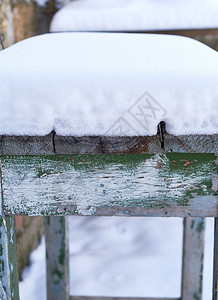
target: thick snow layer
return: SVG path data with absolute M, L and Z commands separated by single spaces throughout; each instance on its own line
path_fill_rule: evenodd
M 102 296 L 155 297 L 180 297 L 181 268 L 182 260 L 182 219 L 174 218 L 136 218 L 114 217 L 69 217 L 70 232 L 70 293 L 73 295 Z M 31 255 L 30 267 L 26 268 L 23 274 L 24 281 L 20 282 L 20 288 L 21 300 L 46 300 L 45 273 L 45 244 L 44 237 L 41 244 Z M 205 248 L 203 278 L 203 300 L 212 299 L 213 224 L 213 219 L 209 217 L 206 221 Z
M 176 0 L 168 0 L 164 1 L 158 0 L 77 0 L 69 3 L 56 13 L 51 24 L 51 31 L 123 31 L 157 30 L 184 29 L 209 28 L 218 28 L 218 0 Z
M 31 135 L 44 135 L 54 130 L 59 134 L 80 136 L 85 135 L 153 135 L 157 133 L 157 124 L 162 120 L 166 122 L 168 132 L 172 134 L 213 134 L 217 132 L 218 90 L 218 53 L 203 44 L 185 37 L 160 35 L 105 33 L 58 33 L 56 34 L 47 34 L 22 41 L 0 52 L 0 105 L 1 109 L 0 122 L 0 134 Z

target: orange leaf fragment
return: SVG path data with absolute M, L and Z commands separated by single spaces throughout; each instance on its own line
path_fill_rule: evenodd
M 194 161 L 189 161 L 189 160 L 182 166 L 186 166 L 185 167 L 190 165 L 194 163 Z
M 155 168 L 158 169 L 160 169 L 161 168 L 163 164 L 159 162 L 158 162 Z

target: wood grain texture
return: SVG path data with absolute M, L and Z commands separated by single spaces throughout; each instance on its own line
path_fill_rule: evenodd
M 214 260 L 213 277 L 213 300 L 218 300 L 218 218 L 215 218 L 214 231 Z
M 203 263 L 204 251 L 204 235 L 205 223 L 204 218 L 185 218 L 184 221 L 183 247 L 183 256 L 182 279 L 182 295 L 181 300 L 201 300 L 202 298 Z
M 5 213 L 10 214 L 47 215 L 97 215 L 152 216 L 166 216 L 173 217 L 196 216 L 213 217 L 218 215 L 218 206 L 216 186 L 213 182 L 213 175 L 216 171 L 216 156 L 212 154 L 201 154 L 170 153 L 159 155 L 140 154 L 102 155 L 64 155 L 42 156 L 8 156 L 2 157 L 3 186 Z
M 45 220 L 46 251 L 47 289 L 47 300 L 55 300 L 59 299 L 64 300 L 69 300 L 69 248 L 68 233 L 67 218 L 63 217 L 46 217 Z
M 112 154 L 110 153 L 118 154 L 127 153 L 131 154 L 146 153 L 161 153 L 164 151 L 161 149 L 160 142 L 158 136 L 132 137 L 110 137 L 102 136 L 72 137 L 67 137 L 55 135 L 54 140 L 55 144 L 56 154 Z
M 0 136 L 0 155 L 24 155 L 33 154 L 38 155 L 53 154 L 54 152 L 53 143 L 53 139 L 54 133 L 50 133 L 49 135 L 45 136 Z
M 3 299 L 17 300 L 19 299 L 18 278 L 17 258 L 16 251 L 15 223 L 14 217 L 0 217 L 0 278 L 1 286 L 4 291 L 2 295 Z
M 58 136 L 53 132 L 46 136 L 0 136 L 0 155 L 41 155 L 62 154 L 120 154 L 125 153 L 132 154 L 147 153 L 154 154 L 152 153 L 175 152 L 198 153 L 218 153 L 218 135 L 188 135 L 174 136 L 166 133 L 164 137 L 165 141 L 164 145 L 166 149 L 162 150 L 160 140 L 158 135 L 152 136 L 124 137 L 94 136 L 73 137 L 71 136 Z

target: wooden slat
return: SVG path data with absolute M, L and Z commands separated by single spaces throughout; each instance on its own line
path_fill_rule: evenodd
M 197 300 L 195 299 L 201 300 L 202 298 L 203 261 L 204 253 L 204 230 L 205 222 L 203 218 L 184 218 L 183 253 L 183 258 L 182 281 L 182 295 L 181 299 L 184 300 Z
M 2 157 L 4 202 L 6 214 L 51 215 L 106 215 L 143 216 L 171 216 L 175 217 L 194 216 L 207 216 L 213 217 L 217 215 L 218 211 L 217 195 L 213 183 L 213 174 L 215 170 L 215 164 L 216 156 L 212 154 L 180 154 L 170 153 L 161 155 L 138 154 L 106 155 L 70 155 L 36 156 L 10 156 Z
M 213 278 L 213 300 L 218 300 L 218 216 L 216 219 L 215 217 L 214 232 L 214 261 Z
M 0 299 L 3 300 L 7 300 L 6 292 L 5 291 L 2 284 L 1 279 L 0 281 Z
M 99 297 L 81 296 L 70 296 L 70 300 L 180 300 L 180 298 L 152 298 L 136 297 Z
M 46 251 L 47 275 L 47 300 L 58 300 L 56 299 L 65 300 L 69 300 L 69 250 L 68 233 L 67 218 L 63 217 L 46 217 L 45 220 Z
M 0 299 L 5 300 L 19 300 L 18 275 L 17 256 L 16 245 L 15 222 L 15 216 L 5 217 L 4 208 L 4 202 L 2 186 L 2 167 L 0 163 Z
M 148 153 L 152 154 L 155 153 L 163 153 L 164 151 L 161 147 L 161 144 L 158 135 L 154 136 L 122 137 L 91 136 L 81 137 L 59 136 L 53 132 L 46 136 L 0 136 L 0 155 L 41 155 L 62 154 L 109 154 L 113 153 L 116 154 L 127 153 L 131 154 Z M 174 152 L 199 153 L 218 153 L 218 135 L 188 135 L 174 136 L 166 133 L 164 137 L 165 152 L 173 151 Z
M 19 300 L 18 279 L 17 256 L 16 251 L 15 223 L 14 217 L 7 217 L 5 218 L 0 216 L 0 280 L 1 284 L 0 290 L 3 289 L 5 293 L 2 293 L 2 299 L 0 296 L 0 300 L 1 299 Z
M 46 136 L 3 136 L 5 135 L 0 136 L 0 155 L 32 155 L 30 154 L 37 155 L 35 154 L 41 155 L 45 155 L 45 154 L 49 155 L 54 154 L 54 149 L 53 140 L 54 134 L 53 132 Z
M 78 153 L 96 154 L 100 153 L 107 154 L 113 153 L 116 154 L 127 153 L 131 154 L 148 153 L 163 153 L 164 151 L 161 147 L 161 144 L 158 136 L 132 137 L 67 137 L 55 135 L 54 140 L 56 152 L 58 154 L 80 154 Z M 176 136 L 165 134 L 164 140 L 165 152 L 175 152 L 198 153 L 218 153 L 218 135 L 192 135 L 188 136 L 186 135 Z

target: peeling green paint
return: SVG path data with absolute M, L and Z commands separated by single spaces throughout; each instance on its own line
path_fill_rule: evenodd
M 195 300 L 201 300 L 200 296 L 198 294 L 197 296 L 197 292 L 196 294 L 195 292 L 193 296 Z
M 203 287 L 203 273 L 204 263 L 203 265 L 204 259 L 204 252 L 202 252 L 201 259 L 200 275 L 199 282 L 199 294 L 202 295 Z
M 4 266 L 4 260 L 0 260 L 1 270 L 3 273 L 5 269 Z M 2 276 L 2 275 L 1 274 L 1 276 Z
M 65 260 L 65 242 L 63 239 L 62 242 L 59 254 L 58 260 L 59 264 L 63 265 Z
M 7 213 L 14 214 L 39 215 L 95 215 L 100 207 L 107 207 L 134 208 L 134 207 L 167 209 L 171 207 L 189 207 L 197 197 L 209 196 L 216 197 L 217 192 L 212 189 L 212 175 L 216 169 L 215 162 L 216 156 L 212 154 L 201 154 L 169 153 L 160 155 L 136 154 L 128 154 L 68 155 L 36 156 L 2 156 L 3 184 L 5 195 L 5 209 Z M 193 162 L 188 166 L 184 166 L 188 162 Z
M 55 275 L 61 280 L 63 276 L 63 273 L 56 267 L 57 268 L 53 269 L 52 274 Z M 57 285 L 59 283 L 57 280 Z
M 203 218 L 202 221 L 198 223 L 197 228 L 196 229 L 199 234 L 203 231 L 204 231 L 205 227 L 205 222 Z

